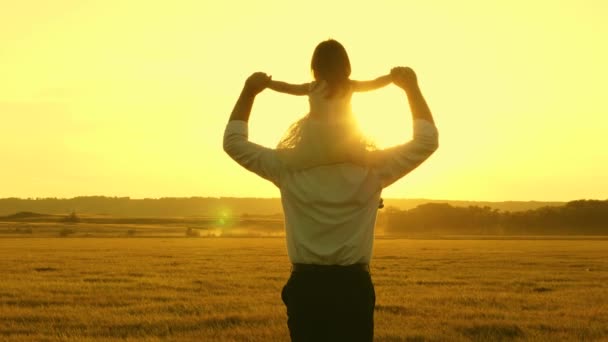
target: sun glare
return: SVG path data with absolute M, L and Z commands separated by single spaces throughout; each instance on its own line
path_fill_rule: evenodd
M 66 197 L 96 194 L 139 197 L 186 196 L 230 196 L 275 197 L 279 194 L 271 183 L 242 173 L 221 149 L 222 131 L 245 78 L 254 71 L 265 71 L 278 80 L 295 83 L 310 82 L 310 61 L 315 45 L 331 37 L 343 43 L 351 59 L 353 80 L 370 80 L 387 73 L 393 66 L 410 66 L 416 71 L 440 131 L 440 149 L 406 182 L 398 182 L 388 190 L 392 196 L 459 199 L 545 199 L 602 198 L 608 191 L 608 184 L 587 176 L 592 169 L 595 174 L 608 174 L 608 157 L 601 138 L 608 129 L 608 107 L 603 90 L 608 74 L 606 3 L 597 1 L 482 2 L 474 0 L 429 2 L 379 1 L 374 3 L 309 1 L 301 4 L 268 0 L 253 3 L 196 1 L 148 2 L 134 0 L 126 2 L 62 1 L 36 5 L 39 10 L 32 12 L 29 1 L 12 1 L 0 11 L 0 116 L 0 152 L 5 166 L 0 175 L 0 197 Z M 402 143 L 411 137 L 411 120 L 405 96 L 392 84 L 383 89 L 353 95 L 353 109 L 363 131 L 381 147 Z M 290 124 L 308 112 L 307 98 L 274 93 L 268 89 L 256 100 L 250 125 L 251 140 L 273 148 Z M 485 179 L 494 179 L 490 198 Z M 538 191 L 539 178 L 550 191 Z M 576 160 L 576 170 L 563 160 Z

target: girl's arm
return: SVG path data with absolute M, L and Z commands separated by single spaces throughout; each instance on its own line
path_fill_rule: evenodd
M 271 80 L 268 86 L 268 88 L 278 92 L 294 95 L 308 95 L 309 91 L 310 83 L 298 84 L 291 84 L 284 82 L 279 81 Z
M 374 90 L 386 86 L 392 82 L 392 78 L 390 74 L 388 74 L 369 81 L 352 81 L 353 87 L 353 91 L 357 92 L 361 92 Z

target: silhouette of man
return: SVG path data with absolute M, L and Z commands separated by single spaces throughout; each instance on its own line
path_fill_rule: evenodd
M 375 293 L 369 270 L 369 264 L 372 254 L 374 226 L 382 189 L 393 183 L 414 169 L 430 156 L 438 148 L 438 133 L 430 110 L 419 88 L 416 75 L 412 69 L 405 67 L 392 68 L 391 75 L 393 82 L 406 92 L 413 120 L 413 138 L 404 144 L 376 151 L 373 164 L 342 162 L 297 170 L 287 167 L 279 156 L 277 150 L 260 146 L 248 140 L 248 122 L 255 97 L 269 85 L 270 77 L 263 73 L 254 73 L 247 79 L 225 130 L 223 147 L 227 154 L 243 167 L 274 183 L 280 190 L 284 212 L 288 255 L 292 264 L 292 273 L 282 291 L 282 299 L 287 308 L 288 326 L 292 341 L 373 341 Z

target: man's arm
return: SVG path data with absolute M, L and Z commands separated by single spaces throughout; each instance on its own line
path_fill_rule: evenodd
M 246 81 L 239 98 L 236 103 L 231 114 L 229 121 L 238 120 L 248 122 L 249 118 L 255 98 L 255 96 L 265 89 L 271 81 L 271 77 L 261 72 L 256 72 L 249 77 Z
M 292 84 L 284 82 L 271 80 L 268 85 L 268 88 L 278 92 L 299 96 L 308 95 L 310 86 L 310 83 L 298 84 Z
M 434 124 L 434 121 L 430 109 L 423 96 L 418 84 L 416 74 L 411 68 L 405 67 L 396 67 L 391 70 L 391 76 L 394 83 L 405 91 L 408 99 L 413 119 L 422 119 Z
M 430 110 L 418 85 L 416 75 L 412 69 L 408 68 L 399 67 L 392 69 L 391 74 L 394 83 L 405 91 L 409 104 L 413 120 L 414 131 L 412 140 L 404 144 L 382 150 L 371 152 L 370 157 L 370 162 L 379 175 L 382 186 L 383 188 L 393 183 L 413 170 L 429 157 L 438 147 L 438 133 Z
M 263 73 L 255 73 L 248 78 L 238 99 L 235 105 L 224 133 L 223 142 L 223 149 L 230 157 L 242 166 L 250 171 L 255 173 L 279 186 L 279 179 L 282 165 L 277 156 L 276 151 L 256 144 L 248 140 L 248 122 L 254 101 L 256 95 L 262 91 L 267 85 L 271 78 Z
M 392 81 L 392 77 L 389 73 L 389 75 L 385 75 L 369 81 L 352 81 L 353 91 L 358 92 L 362 92 L 369 91 L 381 88 L 391 83 Z

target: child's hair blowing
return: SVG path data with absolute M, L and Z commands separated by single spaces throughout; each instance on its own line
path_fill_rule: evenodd
M 314 51 L 311 62 L 311 70 L 316 81 L 325 81 L 328 87 L 327 98 L 331 97 L 335 95 L 340 95 L 348 87 L 351 71 L 351 67 L 348 55 L 342 44 L 333 39 L 329 39 L 318 44 Z
M 349 108 L 347 115 L 340 116 L 339 120 L 320 120 L 311 118 L 311 112 L 291 125 L 279 142 L 277 146 L 279 157 L 290 169 L 299 170 L 317 166 L 346 162 L 353 162 L 360 165 L 366 165 L 367 152 L 376 150 L 376 146 L 361 132 Z M 326 98 L 340 97 L 351 91 L 350 86 L 351 67 L 348 55 L 343 45 L 333 39 L 329 39 L 318 44 L 314 51 L 311 62 L 311 68 L 315 81 L 325 83 L 322 90 Z

